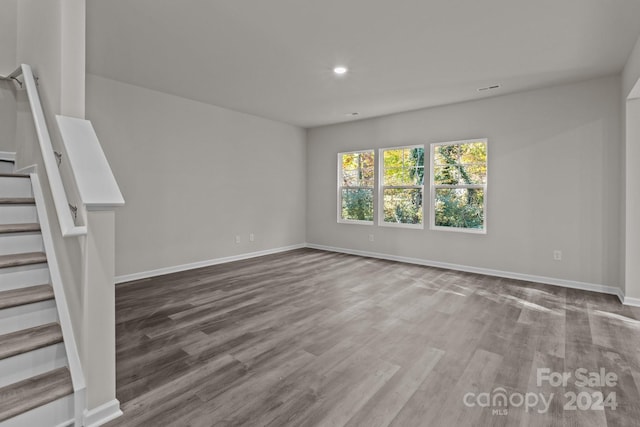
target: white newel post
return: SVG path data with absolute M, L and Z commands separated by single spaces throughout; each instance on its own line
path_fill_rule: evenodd
M 84 250 L 84 269 L 83 273 L 85 334 L 84 339 L 84 364 L 87 386 L 87 411 L 85 415 L 85 425 L 90 425 L 120 415 L 119 403 L 116 399 L 115 329 L 115 212 L 107 208 L 93 209 L 88 205 L 86 216 L 87 233 Z

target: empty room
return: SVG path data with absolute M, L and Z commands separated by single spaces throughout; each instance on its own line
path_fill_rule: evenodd
M 640 426 L 640 19 L 638 0 L 398 0 L 297 1 L 0 0 L 0 427 L 135 426 L 437 426 Z

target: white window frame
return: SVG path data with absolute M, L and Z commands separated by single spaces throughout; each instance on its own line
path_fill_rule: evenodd
M 338 153 L 337 158 L 337 222 L 347 224 L 374 225 L 374 221 L 342 219 L 342 189 L 371 189 L 372 193 L 373 204 L 372 209 L 373 209 L 372 216 L 375 220 L 376 214 L 375 167 L 375 149 L 364 149 L 366 150 L 347 151 Z M 342 186 L 343 179 L 342 156 L 346 154 L 359 154 L 361 153 L 373 153 L 374 157 L 374 184 L 370 187 L 362 187 Z
M 489 146 L 487 138 L 478 138 L 465 140 L 444 142 L 438 142 L 430 144 L 430 161 L 429 165 L 430 171 L 430 207 L 429 214 L 430 230 L 458 232 L 476 234 L 487 234 L 487 207 L 488 185 L 489 163 Z M 486 184 L 468 184 L 446 185 L 434 185 L 435 155 L 435 148 L 439 146 L 448 145 L 461 145 L 475 142 L 484 142 L 487 152 L 487 159 L 486 163 L 487 167 L 486 180 Z M 482 229 L 478 229 L 455 227 L 435 226 L 435 203 L 436 189 L 447 188 L 453 189 L 457 188 L 476 189 L 482 189 L 484 193 L 483 204 L 484 221 Z
M 417 145 L 409 145 L 393 147 L 387 147 L 378 149 L 378 201 L 377 209 L 378 211 L 378 226 L 399 228 L 424 229 L 425 217 L 425 203 L 424 180 L 422 185 L 416 186 L 384 186 L 384 151 L 391 150 L 420 148 L 425 149 L 425 144 L 419 144 Z M 420 189 L 422 194 L 422 222 L 419 224 L 393 223 L 384 221 L 384 189 Z

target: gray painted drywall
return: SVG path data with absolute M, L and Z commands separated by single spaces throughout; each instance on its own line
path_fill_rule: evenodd
M 17 0 L 0 0 L 0 40 L 0 75 L 6 75 L 12 72 L 16 67 L 17 27 L 16 21 L 17 13 Z M 15 152 L 16 112 L 16 107 L 15 92 L 12 82 L 0 81 L 0 151 Z
M 640 78 L 640 39 L 639 37 L 628 59 L 622 72 L 622 82 L 623 98 L 626 99 Z M 636 96 L 640 96 L 640 94 L 636 94 Z
M 640 224 L 638 220 L 640 216 L 640 189 L 638 185 L 640 181 L 640 171 L 637 166 L 640 156 L 640 98 L 626 101 L 626 203 L 625 252 L 625 297 L 640 299 L 640 262 Z
M 620 234 L 621 136 L 620 77 L 608 77 L 574 84 L 553 87 L 483 100 L 411 112 L 345 124 L 315 128 L 308 131 L 307 164 L 307 243 L 382 253 L 490 269 L 605 285 L 620 286 Z M 336 223 L 336 154 L 342 151 L 403 145 L 446 141 L 487 137 L 489 146 L 488 231 L 487 235 L 342 224 Z M 563 250 L 563 261 L 553 261 L 553 249 Z M 369 242 L 368 234 L 374 234 L 375 242 Z
M 13 71 L 16 67 L 17 29 L 17 0 L 0 0 L 0 9 L 3 13 L 0 13 L 0 75 L 6 75 Z
M 623 156 L 624 160 L 623 211 L 621 226 L 623 230 L 623 254 L 621 258 L 623 262 L 623 280 L 626 297 L 640 299 L 640 268 L 637 263 L 640 258 L 640 229 L 637 224 L 637 219 L 640 215 L 640 189 L 637 184 L 640 178 L 636 165 L 640 160 L 640 98 L 640 70 L 640 37 L 627 61 L 622 73 L 622 102 L 624 110 L 623 115 Z
M 301 128 L 118 82 L 89 74 L 87 78 L 87 116 L 93 123 L 127 204 L 116 211 L 116 275 L 124 275 L 303 243 L 305 239 L 305 132 Z M 249 242 L 249 233 L 255 234 L 255 242 Z M 235 244 L 235 235 L 240 235 L 241 243 Z
M 15 152 L 16 148 L 15 146 L 17 113 L 16 92 L 12 82 L 0 81 L 0 152 Z

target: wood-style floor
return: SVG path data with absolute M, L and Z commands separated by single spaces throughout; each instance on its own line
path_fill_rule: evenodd
M 616 297 L 557 287 L 313 250 L 304 249 L 124 284 L 117 287 L 117 397 L 125 414 L 108 426 L 582 426 L 640 426 L 640 310 L 621 305 Z M 578 369 L 616 375 L 616 381 L 579 387 Z M 542 369 L 571 375 L 566 385 L 537 384 L 538 374 Z M 615 393 L 616 408 L 598 409 L 599 392 L 605 398 Z M 501 406 L 500 391 L 511 400 L 509 407 Z M 529 411 L 520 405 L 520 395 L 531 403 Z M 550 403 L 546 412 L 540 396 Z M 573 405 L 571 393 L 580 399 Z M 535 393 L 540 403 L 533 407 Z

